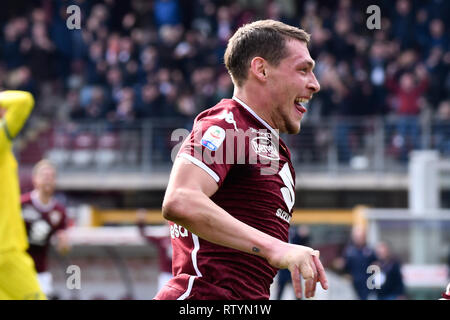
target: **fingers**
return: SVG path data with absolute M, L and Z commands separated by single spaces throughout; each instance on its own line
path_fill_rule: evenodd
M 312 264 L 309 259 L 307 260 L 302 262 L 300 266 L 300 270 L 301 274 L 305 281 L 305 296 L 306 298 L 310 298 L 315 287 L 315 273 L 313 267 L 312 269 Z
M 313 256 L 317 256 L 315 257 L 320 258 L 320 251 L 316 250 L 312 250 L 311 255 Z
M 316 285 L 318 281 L 318 275 L 316 267 L 314 262 L 312 261 L 310 261 L 311 269 L 313 270 L 314 276 L 310 281 L 311 283 L 308 294 L 306 292 L 306 288 L 305 291 L 305 296 L 308 298 L 314 297 L 316 289 Z
M 305 280 L 305 298 L 310 298 L 314 296 L 316 284 L 316 280 L 314 279 L 309 279 Z
M 326 290 L 328 289 L 328 282 L 324 268 L 318 257 L 313 255 L 313 262 L 316 268 L 318 276 L 318 280 L 319 280 L 323 289 Z
M 313 277 L 311 278 L 305 279 L 305 297 L 308 298 L 314 297 L 316 288 L 316 284 L 318 281 L 318 276 L 316 268 L 314 263 L 311 259 L 309 262 L 309 264 L 310 268 L 313 274 Z
M 292 284 L 294 289 L 295 294 L 298 299 L 301 299 L 302 297 L 302 288 L 299 270 L 298 268 L 294 266 L 294 267 L 291 271 Z
M 300 266 L 300 271 L 302 276 L 305 280 L 312 279 L 315 277 L 315 273 L 311 263 L 310 264 L 310 259 L 306 259 L 308 260 L 302 262 Z
M 302 257 L 297 256 L 298 260 L 292 264 L 289 269 L 291 273 L 292 280 L 292 284 L 294 288 L 295 294 L 297 298 L 301 299 L 303 295 L 301 277 L 303 277 L 305 281 L 304 294 L 306 298 L 314 297 L 316 289 L 317 282 L 320 282 L 323 289 L 326 290 L 328 289 L 328 282 L 323 265 L 319 260 L 320 252 L 312 249 L 307 251 L 311 256 L 308 255 L 308 254 L 300 256 Z
M 302 275 L 305 279 L 305 297 L 308 298 L 314 297 L 316 289 L 317 282 L 320 282 L 323 289 L 328 290 L 328 283 L 325 271 L 323 266 L 319 259 L 320 252 L 314 249 L 311 253 L 311 260 L 308 260 L 308 262 L 303 264 L 301 270 Z

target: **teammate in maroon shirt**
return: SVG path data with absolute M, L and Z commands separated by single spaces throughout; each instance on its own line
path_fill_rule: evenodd
M 47 296 L 51 298 L 53 296 L 52 275 L 48 270 L 47 257 L 50 243 L 52 236 L 56 234 L 58 239 L 58 249 L 63 251 L 68 249 L 67 239 L 63 230 L 67 228 L 65 208 L 61 204 L 57 202 L 53 196 L 55 185 L 55 179 L 56 171 L 53 165 L 46 160 L 42 160 L 33 167 L 32 179 L 34 190 L 29 193 L 24 194 L 21 198 L 22 208 L 22 214 L 25 221 L 29 244 L 28 252 L 34 261 L 40 284 L 42 289 Z
M 302 30 L 271 20 L 263 20 L 241 27 L 229 41 L 225 56 L 225 63 L 235 85 L 234 98 L 221 100 L 217 105 L 199 114 L 195 120 L 192 132 L 182 145 L 173 167 L 163 203 L 163 216 L 170 221 L 173 252 L 173 277 L 154 299 L 269 299 L 270 287 L 278 268 L 286 268 L 290 270 L 294 287 L 297 297 L 302 298 L 301 275 L 305 280 L 305 297 L 313 297 L 318 281 L 325 290 L 328 286 L 326 276 L 317 251 L 307 247 L 288 243 L 288 230 L 295 200 L 295 175 L 288 149 L 277 132 L 296 134 L 300 129 L 300 122 L 306 110 L 303 104 L 319 91 L 319 85 L 313 73 L 314 62 L 310 56 L 307 46 L 309 35 Z
M 140 234 L 147 242 L 151 243 L 156 246 L 158 252 L 159 266 L 158 291 L 172 278 L 172 247 L 169 232 L 167 229 L 167 234 L 161 235 L 151 235 L 147 234 L 145 228 L 145 224 L 146 210 L 140 209 L 137 213 L 137 224 Z

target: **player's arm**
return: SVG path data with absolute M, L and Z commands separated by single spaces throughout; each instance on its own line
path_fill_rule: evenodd
M 57 239 L 57 243 L 56 246 L 59 253 L 64 254 L 68 253 L 69 249 L 70 251 L 71 246 L 67 232 L 67 230 L 59 230 L 55 235 Z
M 306 280 L 306 297 L 314 296 L 316 282 L 320 281 L 325 290 L 328 286 L 324 270 L 318 258 L 318 251 L 302 246 L 286 243 L 262 232 L 238 220 L 214 203 L 210 198 L 219 189 L 216 181 L 202 169 L 182 158 L 178 157 L 174 163 L 163 203 L 163 214 L 166 219 L 181 225 L 198 236 L 213 243 L 263 257 L 273 266 L 277 268 L 286 268 L 290 270 L 293 278 L 294 288 L 298 297 L 302 296 L 300 281 L 300 273 Z
M 63 254 L 67 254 L 69 251 L 71 247 L 71 245 L 68 233 L 68 219 L 65 208 L 63 208 L 63 219 L 61 223 L 58 227 L 58 229 L 55 234 L 55 236 L 57 240 L 56 247 L 59 253 Z
M 0 92 L 0 128 L 3 132 L 0 133 L 1 145 L 5 145 L 6 140 L 11 140 L 15 138 L 20 131 L 29 116 L 34 104 L 34 98 L 29 92 L 14 90 L 9 90 Z
M 145 227 L 146 211 L 145 209 L 141 209 L 137 211 L 136 218 L 136 225 L 138 229 L 140 236 L 146 240 L 146 241 L 151 242 L 156 244 L 160 242 L 161 241 L 163 237 L 157 237 L 146 234 Z
M 165 237 L 157 236 L 151 236 L 146 233 L 145 228 L 145 223 L 140 221 L 138 221 L 137 225 L 140 236 L 146 240 L 147 242 L 151 242 L 155 244 L 157 244 L 161 242 Z

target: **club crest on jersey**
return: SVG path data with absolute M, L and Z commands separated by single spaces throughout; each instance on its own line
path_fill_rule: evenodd
M 22 211 L 22 215 L 26 222 L 27 221 L 34 221 L 39 219 L 40 218 L 40 214 L 31 206 L 29 205 L 25 205 Z
M 49 214 L 49 218 L 52 225 L 55 226 L 60 223 L 61 219 L 62 218 L 60 213 L 57 211 L 53 211 Z
M 264 158 L 271 160 L 279 160 L 279 154 L 277 149 L 270 139 L 266 137 L 257 137 L 252 139 L 251 143 L 252 147 L 256 154 Z
M 210 127 L 209 127 L 204 134 L 201 140 L 201 144 L 208 149 L 212 151 L 216 151 L 224 141 L 226 135 L 224 129 L 218 126 L 214 125 Z

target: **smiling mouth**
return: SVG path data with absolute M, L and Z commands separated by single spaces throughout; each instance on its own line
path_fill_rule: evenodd
M 303 98 L 296 98 L 294 103 L 296 107 L 297 110 L 303 115 L 307 110 L 305 106 L 309 101 L 309 99 Z

